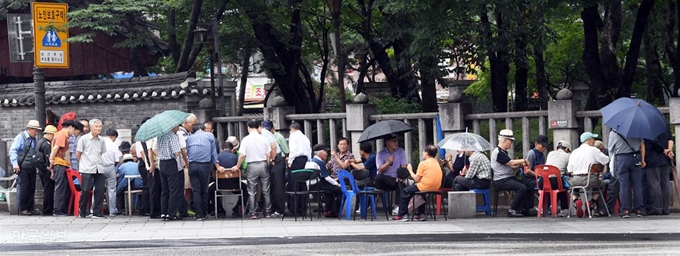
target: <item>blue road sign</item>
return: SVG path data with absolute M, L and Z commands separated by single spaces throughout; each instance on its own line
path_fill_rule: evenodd
M 55 30 L 49 30 L 45 35 L 42 40 L 42 46 L 47 47 L 61 47 L 61 40 Z

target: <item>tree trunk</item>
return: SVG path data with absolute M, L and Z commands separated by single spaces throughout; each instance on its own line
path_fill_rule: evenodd
M 518 39 L 517 44 L 517 48 L 515 52 L 515 56 L 514 60 L 515 66 L 515 78 L 514 107 L 514 111 L 526 111 L 528 108 L 528 97 L 527 93 L 528 81 L 528 64 L 526 58 L 526 43 Z
M 438 66 L 438 60 L 430 57 L 420 58 L 420 62 L 421 70 L 420 68 L 421 82 L 422 103 L 421 106 L 422 112 L 437 112 L 438 108 L 436 92 L 436 75 L 431 72 L 432 70 L 436 70 Z
M 193 49 L 194 35 L 193 31 L 196 29 L 200 15 L 203 2 L 203 0 L 194 0 L 188 26 L 183 44 L 182 50 L 180 56 L 175 72 L 177 73 L 182 72 L 189 70 L 192 63 L 188 62 L 190 58 L 192 47 Z M 217 52 L 220 49 L 216 49 Z
M 600 19 L 597 4 L 592 5 L 584 8 L 581 14 L 584 30 L 584 49 L 582 59 L 586 73 L 587 73 L 591 83 L 590 94 L 589 92 L 586 108 L 590 110 L 597 109 L 601 107 L 599 99 L 602 89 L 607 88 L 607 80 L 603 73 L 603 68 L 600 61 L 598 42 L 598 37 L 597 24 Z
M 542 42 L 538 43 L 534 46 L 534 60 L 536 68 L 536 85 L 538 90 L 540 103 L 540 110 L 546 110 L 547 108 L 549 98 L 548 87 L 548 83 L 545 68 L 545 61 L 543 53 L 543 46 Z
M 171 53 L 171 57 L 176 68 L 179 64 L 179 60 L 181 53 L 181 45 L 177 42 L 176 12 L 174 8 L 170 7 L 169 6 L 167 15 L 168 31 L 168 38 L 169 46 Z
M 640 53 L 640 49 L 645 32 L 646 27 L 648 23 L 649 17 L 654 5 L 655 0 L 643 0 L 638 10 L 628 50 L 626 54 L 626 59 L 617 96 L 618 97 L 630 97 L 631 89 L 637 66 Z
M 494 112 L 507 112 L 508 110 L 507 102 L 508 98 L 508 77 L 510 69 L 509 60 L 507 54 L 507 50 L 497 42 L 494 41 L 493 33 L 491 29 L 491 23 L 489 20 L 488 13 L 485 11 L 480 14 L 480 19 L 483 25 L 484 30 L 483 32 L 489 42 L 495 42 L 487 46 L 487 55 L 489 59 L 491 74 L 491 88 L 493 107 Z M 501 15 L 497 11 L 496 16 L 496 25 L 501 29 L 503 25 L 503 20 Z
M 243 67 L 240 81 L 239 96 L 238 111 L 236 115 L 238 116 L 242 116 L 243 112 L 245 97 L 245 90 L 247 83 L 247 79 L 249 75 L 250 58 L 252 54 L 251 49 L 252 48 L 246 47 L 243 50 L 242 63 L 242 67 Z
M 680 33 L 676 33 L 675 28 L 676 19 L 676 15 L 680 12 L 680 4 L 676 4 L 677 0 L 668 0 L 668 5 L 666 9 L 665 26 L 665 52 L 673 70 L 674 76 L 673 88 L 671 88 L 671 94 L 674 98 L 678 96 L 678 89 L 680 89 Z M 677 46 L 675 45 L 677 40 Z

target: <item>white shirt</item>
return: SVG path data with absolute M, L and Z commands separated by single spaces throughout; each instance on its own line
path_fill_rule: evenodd
M 94 174 L 98 173 L 103 174 L 104 170 L 102 154 L 106 153 L 106 149 L 105 144 L 101 135 L 94 139 L 93 134 L 89 133 L 82 136 L 77 145 L 77 152 L 81 152 L 81 156 L 79 160 L 79 173 Z
M 547 155 L 546 163 L 544 164 L 549 165 L 551 165 L 559 168 L 560 172 L 560 173 L 565 174 L 566 172 L 567 166 L 569 162 L 570 154 L 570 153 L 565 152 L 563 148 L 558 150 L 552 151 Z
M 303 156 L 307 156 L 311 160 L 312 151 L 311 144 L 309 140 L 300 130 L 290 133 L 289 140 L 289 156 L 288 163 L 291 164 L 296 157 Z
M 240 144 L 239 152 L 245 155 L 245 161 L 248 163 L 252 162 L 265 161 L 267 160 L 267 156 L 271 153 L 271 147 L 267 139 L 256 131 L 252 131 L 250 134 L 243 138 Z
M 109 167 L 119 162 L 122 157 L 122 153 L 118 150 L 118 146 L 108 137 L 104 137 L 104 140 L 106 148 L 106 152 L 102 156 L 103 160 L 103 164 L 105 167 Z
M 576 174 L 588 174 L 590 165 L 598 163 L 604 165 L 609 162 L 609 157 L 605 155 L 597 148 L 584 143 L 578 148 L 572 152 L 569 158 L 569 162 L 567 166 L 567 171 Z
M 183 128 L 180 128 L 176 133 L 179 138 L 180 149 L 181 148 L 187 149 L 186 148 L 186 140 L 189 134 L 187 133 L 189 132 L 184 131 Z
M 143 155 L 142 156 L 143 151 L 144 151 L 142 146 L 141 141 L 137 141 L 136 143 L 135 141 L 135 146 L 136 156 L 138 159 L 142 159 Z

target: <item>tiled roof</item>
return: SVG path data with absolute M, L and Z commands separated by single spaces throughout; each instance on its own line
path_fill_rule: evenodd
M 153 77 L 139 77 L 120 79 L 46 82 L 46 104 L 64 104 L 106 102 L 139 101 L 153 99 L 166 99 L 177 98 L 187 95 L 195 95 L 199 96 L 210 95 L 211 91 L 209 87 L 200 87 L 195 79 L 195 73 L 191 72 L 175 73 Z M 33 105 L 35 100 L 33 82 L 23 84 L 8 84 L 0 85 L 0 106 L 7 107 Z

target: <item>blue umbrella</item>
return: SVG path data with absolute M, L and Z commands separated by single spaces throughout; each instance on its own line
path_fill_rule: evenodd
M 171 131 L 175 127 L 183 123 L 185 119 L 189 116 L 189 114 L 181 111 L 175 110 L 167 110 L 155 116 L 148 120 L 140 127 L 135 135 L 135 141 L 145 141 L 165 134 Z
M 662 133 L 668 130 L 665 117 L 656 107 L 640 99 L 624 98 L 620 98 L 599 110 L 603 117 L 604 124 L 608 126 L 622 135 L 633 138 L 641 138 L 654 139 Z

